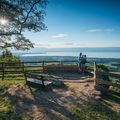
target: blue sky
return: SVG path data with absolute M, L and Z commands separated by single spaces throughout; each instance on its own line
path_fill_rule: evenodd
M 32 42 L 34 42 L 36 47 L 58 48 L 67 47 L 67 48 L 72 47 L 120 47 L 120 0 L 49 0 L 49 2 L 47 6 L 46 11 L 45 23 L 48 28 L 48 31 L 44 31 L 37 33 L 31 33 L 27 32 L 26 35 Z

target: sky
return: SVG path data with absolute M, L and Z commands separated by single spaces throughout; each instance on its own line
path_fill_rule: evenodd
M 120 0 L 49 0 L 49 2 L 46 9 L 46 14 L 44 23 L 45 23 L 48 29 L 48 31 L 43 31 L 36 33 L 25 32 L 25 36 L 27 37 L 33 42 L 35 43 L 35 47 L 57 48 L 61 48 L 82 47 L 120 47 Z

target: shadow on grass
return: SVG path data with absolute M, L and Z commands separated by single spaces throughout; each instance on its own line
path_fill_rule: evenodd
M 18 115 L 14 112 L 11 104 L 10 101 L 9 101 L 4 98 L 5 96 L 1 93 L 4 92 L 0 90 L 0 120 L 22 120 L 22 117 L 19 115 Z
M 102 92 L 103 96 L 102 96 L 104 100 L 106 100 L 116 103 L 120 104 L 120 93 L 115 91 L 111 89 L 106 88 L 100 85 L 98 87 L 97 85 L 97 90 L 100 90 Z
M 98 102 L 85 102 L 84 104 L 80 105 L 76 106 L 78 107 L 73 108 L 73 112 L 75 116 L 73 116 L 77 119 L 75 120 L 119 120 L 120 116 L 120 112 L 117 112 L 113 110 L 108 106 L 105 104 L 101 102 L 97 103 Z
M 120 104 L 120 93 L 110 90 L 106 91 L 110 93 L 102 99 L 108 100 L 112 102 L 114 102 Z

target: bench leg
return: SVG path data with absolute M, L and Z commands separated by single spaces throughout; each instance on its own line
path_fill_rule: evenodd
M 44 79 L 42 79 L 42 84 L 44 89 L 45 88 L 44 81 Z

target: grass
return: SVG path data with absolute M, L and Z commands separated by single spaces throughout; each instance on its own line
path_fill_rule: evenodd
M 74 114 L 74 119 L 79 120 L 119 120 L 120 116 L 120 111 L 115 111 L 108 107 L 108 106 L 101 102 L 98 103 L 94 102 L 87 102 L 83 104 L 80 104 L 72 108 L 73 116 Z
M 8 87 L 10 87 L 8 86 L 15 84 L 13 85 L 17 84 L 21 84 L 20 83 L 24 84 L 26 82 L 23 80 L 14 80 L 11 79 L 7 80 L 0 80 L 0 90 L 4 89 Z
M 5 96 L 0 93 L 0 120 L 22 120 L 22 117 L 19 115 L 15 113 L 9 100 L 5 99 Z
M 19 83 L 24 84 L 24 81 L 22 80 L 7 80 L 1 81 L 0 79 L 0 120 L 28 120 L 26 118 L 18 114 L 17 115 L 13 109 L 13 107 L 10 101 L 10 100 L 7 99 L 3 93 L 3 90 L 11 85 L 16 84 L 21 84 Z
M 97 102 L 95 101 L 89 100 L 91 101 L 84 101 L 80 103 L 82 104 L 77 104 L 76 106 L 72 107 L 73 118 L 71 119 L 76 120 L 120 120 L 120 107 L 118 107 L 120 104 L 120 93 L 119 93 L 114 90 L 115 91 L 107 89 L 107 91 L 105 91 L 109 94 L 106 96 L 102 97 L 102 100 Z M 76 89 L 74 88 L 70 86 L 69 86 L 72 91 Z

